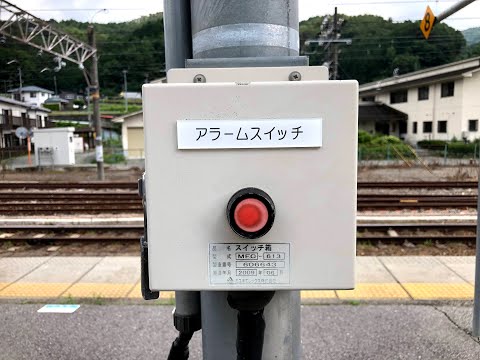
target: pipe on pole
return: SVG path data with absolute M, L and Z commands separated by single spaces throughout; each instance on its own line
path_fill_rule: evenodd
M 190 13 L 190 0 L 164 0 L 164 10 L 163 14 L 164 28 L 165 56 L 165 65 L 166 71 L 172 68 L 184 68 L 186 59 L 192 58 L 191 16 Z
M 435 22 L 439 22 L 445 19 L 451 15 L 462 9 L 471 3 L 475 1 L 476 0 L 462 0 L 452 6 L 439 14 L 439 15 L 435 17 Z
M 298 0 L 191 0 L 192 56 L 197 60 L 203 59 L 232 58 L 232 62 L 242 58 L 258 58 L 260 64 L 267 58 L 282 56 L 299 56 L 299 31 Z M 276 291 L 273 298 L 264 311 L 266 326 L 263 349 L 263 359 L 301 359 L 300 291 Z M 203 356 L 204 360 L 213 360 L 220 359 L 231 360 L 235 359 L 237 313 L 227 303 L 228 292 L 218 291 L 202 291 L 201 296 L 202 330 Z M 224 63 L 224 67 L 228 65 L 227 59 Z M 249 66 L 256 66 L 251 61 Z M 271 66 L 275 66 L 273 60 Z
M 299 56 L 299 29 L 298 0 L 245 0 L 241 1 L 235 0 L 191 0 L 192 24 L 192 50 L 194 59 L 213 58 L 293 56 Z

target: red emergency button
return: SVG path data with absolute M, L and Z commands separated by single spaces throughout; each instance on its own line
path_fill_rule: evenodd
M 232 229 L 240 236 L 252 239 L 260 237 L 267 233 L 273 225 L 275 210 L 274 204 L 270 196 L 260 189 L 254 188 L 245 188 L 234 194 L 227 205 L 227 218 Z
M 259 200 L 252 198 L 248 198 L 241 201 L 236 207 L 234 211 L 234 219 L 237 225 L 243 230 L 250 232 L 254 232 L 258 231 L 263 228 L 266 224 L 268 220 L 268 211 L 266 206 Z

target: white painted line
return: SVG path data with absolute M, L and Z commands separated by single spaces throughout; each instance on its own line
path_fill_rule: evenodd
M 41 313 L 67 313 L 69 314 L 75 312 L 80 306 L 81 305 L 67 304 L 47 304 L 41 308 L 36 312 Z
M 476 221 L 477 217 L 476 215 L 443 215 L 409 216 L 382 216 L 372 215 L 374 216 L 366 215 L 357 216 L 357 221 L 403 221 L 422 221 L 426 222 L 431 221 Z
M 141 217 L 129 217 L 125 218 L 80 218 L 76 219 L 70 218 L 12 218 L 14 219 L 6 218 L 0 218 L 0 223 L 16 223 L 20 224 L 31 223 L 37 223 L 54 224 L 63 223 L 67 224 L 92 223 L 107 223 L 111 222 L 115 223 L 136 222 L 143 222 L 145 218 Z

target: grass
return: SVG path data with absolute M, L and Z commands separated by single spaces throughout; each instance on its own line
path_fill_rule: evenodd
M 6 249 L 7 249 L 13 246 L 13 243 L 10 241 L 5 241 L 3 244 L 3 248 Z
M 100 103 L 100 114 L 118 115 L 122 115 L 131 113 L 136 112 L 142 110 L 142 105 L 134 104 L 129 104 L 128 108 L 128 112 L 125 112 L 125 108 L 124 104 Z M 83 110 L 71 110 L 69 111 L 52 111 L 51 116 L 81 116 L 79 115 L 87 116 L 89 111 Z
M 429 239 L 424 242 L 424 246 L 428 247 L 432 247 L 433 245 L 433 244 L 432 240 Z

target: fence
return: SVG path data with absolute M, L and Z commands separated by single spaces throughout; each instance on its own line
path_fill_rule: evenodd
M 359 163 L 364 162 L 388 162 L 399 162 L 411 164 L 413 162 L 418 162 L 441 165 L 450 165 L 473 164 L 480 159 L 480 144 L 474 143 L 465 144 L 453 143 L 447 144 L 427 149 L 418 147 L 414 147 L 404 144 L 389 144 L 376 146 L 366 145 L 358 145 L 358 159 Z
M 25 146 L 16 146 L 18 147 L 0 148 L 0 161 L 2 161 L 10 159 L 15 157 L 22 156 L 27 154 L 27 147 Z

